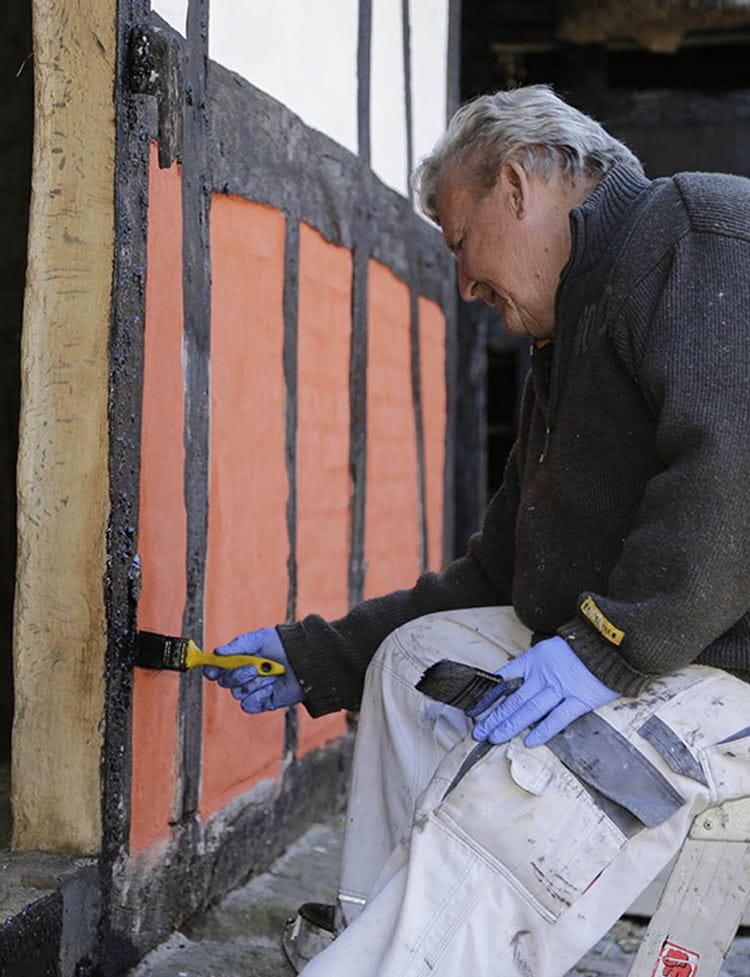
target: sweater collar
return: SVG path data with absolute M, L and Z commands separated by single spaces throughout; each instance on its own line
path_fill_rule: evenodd
M 626 164 L 617 164 L 604 178 L 584 202 L 571 211 L 571 254 L 565 273 L 572 271 L 586 271 L 599 261 L 618 236 L 618 231 L 630 223 L 628 215 L 636 201 L 652 183 L 646 177 Z

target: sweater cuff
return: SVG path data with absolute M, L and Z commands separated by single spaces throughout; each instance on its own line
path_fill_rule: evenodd
M 315 642 L 309 641 L 303 621 L 293 623 L 276 625 L 276 629 L 281 640 L 293 671 L 302 689 L 304 696 L 303 704 L 313 719 L 341 709 L 350 707 L 342 703 L 336 693 L 336 685 L 331 680 L 330 670 L 325 667 L 320 657 L 314 650 Z
M 605 685 L 624 696 L 633 697 L 639 695 L 644 688 L 655 676 L 643 673 L 634 668 L 624 659 L 619 651 L 614 648 L 585 622 L 578 617 L 558 628 L 557 633 L 566 640 L 579 659 Z

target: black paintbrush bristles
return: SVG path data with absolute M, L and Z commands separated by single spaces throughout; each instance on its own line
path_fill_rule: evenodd
M 522 679 L 505 680 L 500 676 L 466 664 L 447 659 L 443 659 L 429 667 L 416 685 L 417 689 L 432 698 L 463 710 L 467 710 L 476 705 L 483 696 L 493 688 L 502 685 L 505 696 L 518 689 L 522 683 Z
M 172 637 L 146 631 L 139 631 L 137 637 L 137 645 L 135 657 L 135 664 L 141 667 L 182 671 L 188 670 L 186 661 L 188 638 Z

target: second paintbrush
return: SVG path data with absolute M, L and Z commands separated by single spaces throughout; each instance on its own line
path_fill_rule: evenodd
M 492 689 L 498 689 L 498 696 L 506 696 L 517 690 L 523 683 L 522 679 L 505 680 L 499 675 L 459 662 L 447 659 L 442 659 L 426 669 L 422 677 L 416 685 L 417 689 L 432 698 L 463 710 L 471 709 Z
M 190 638 L 168 636 L 146 631 L 138 631 L 135 665 L 152 669 L 186 671 L 198 666 L 209 666 L 222 669 L 233 669 L 245 666 L 255 666 L 260 676 L 282 675 L 287 669 L 279 663 L 263 657 L 243 654 L 233 655 L 219 655 L 201 650 Z

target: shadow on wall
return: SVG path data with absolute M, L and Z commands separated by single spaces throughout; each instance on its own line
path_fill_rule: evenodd
M 10 831 L 9 790 L 11 729 L 13 713 L 12 627 L 16 551 L 16 488 L 15 479 L 20 391 L 20 344 L 25 276 L 33 126 L 33 67 L 31 63 L 31 6 L 28 0 L 8 0 L 3 9 L 3 29 L 0 33 L 0 59 L 3 96 L 0 100 L 0 216 L 0 347 L 0 650 L 0 817 L 0 848 L 8 847 Z

